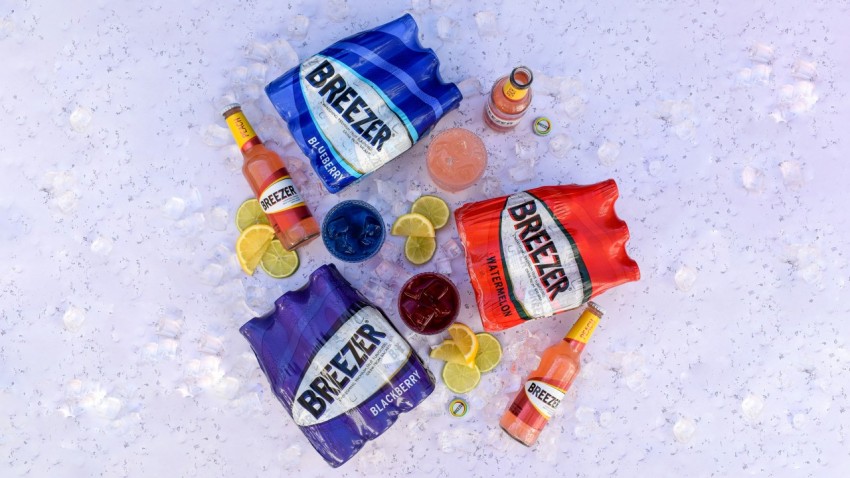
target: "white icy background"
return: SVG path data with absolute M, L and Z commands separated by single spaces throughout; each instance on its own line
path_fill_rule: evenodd
M 850 465 L 848 396 L 848 200 L 848 7 L 822 2 L 630 2 L 468 2 L 238 2 L 8 2 L 0 8 L 0 109 L 5 120 L 0 135 L 0 390 L 0 476 L 524 476 L 559 471 L 578 476 L 837 476 Z M 492 157 L 482 184 L 448 199 L 452 205 L 549 183 L 590 183 L 613 176 L 621 188 L 618 211 L 631 227 L 630 252 L 642 267 L 643 279 L 599 297 L 608 313 L 585 354 L 584 370 L 537 446 L 527 450 L 498 430 L 497 418 L 542 349 L 562 337 L 578 313 L 573 312 L 501 333 L 506 359 L 469 397 L 471 412 L 456 420 L 445 411 L 452 394 L 439 384 L 436 393 L 341 469 L 332 472 L 313 451 L 273 396 L 238 327 L 287 289 L 299 287 L 316 266 L 330 259 L 319 241 L 302 250 L 302 269 L 288 281 L 244 276 L 233 263 L 233 211 L 250 194 L 216 108 L 230 91 L 238 97 L 263 138 L 288 154 L 300 157 L 260 89 L 265 82 L 337 39 L 395 18 L 407 9 L 416 12 L 425 45 L 437 50 L 446 80 L 478 79 L 485 88 L 517 64 L 528 64 L 537 74 L 532 112 L 514 134 L 492 134 L 481 125 L 483 97 L 473 95 L 436 127 L 464 126 L 482 134 Z M 435 191 L 423 168 L 429 136 L 401 158 L 337 197 L 325 194 L 299 159 L 289 163 L 319 218 L 339 199 L 364 198 L 376 202 L 389 222 L 422 192 Z M 415 270 L 448 269 L 465 296 L 462 321 L 480 328 L 466 271 L 446 248 L 426 267 L 395 269 L 400 241 L 390 237 L 380 260 L 340 268 L 365 294 L 391 305 L 398 282 Z M 529 122 L 542 113 L 554 120 L 554 133 L 545 139 L 531 135 Z M 438 233 L 443 247 L 455 236 L 454 226 Z M 425 354 L 429 339 L 412 341 Z

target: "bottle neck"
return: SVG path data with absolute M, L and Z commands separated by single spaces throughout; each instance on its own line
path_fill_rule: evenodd
M 510 74 L 502 89 L 505 96 L 511 100 L 518 101 L 526 97 L 529 91 L 533 78 L 531 70 L 525 67 L 516 67 Z
M 564 339 L 571 348 L 578 353 L 582 351 L 592 336 L 600 320 L 600 314 L 592 307 L 587 307 L 565 337 Z
M 224 118 L 237 145 L 244 154 L 253 147 L 262 143 L 262 142 L 246 118 L 241 109 L 236 108 L 226 114 L 228 115 Z

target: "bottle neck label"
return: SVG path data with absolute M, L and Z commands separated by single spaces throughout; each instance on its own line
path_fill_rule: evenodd
M 566 336 L 566 339 L 568 339 L 586 344 L 589 340 L 594 332 L 599 322 L 600 318 L 588 309 L 583 312 Z
M 240 150 L 249 141 L 257 137 L 257 135 L 250 124 L 247 120 L 242 112 L 239 111 L 226 117 L 226 122 Z
M 526 96 L 528 92 L 528 88 L 522 89 L 517 88 L 511 83 L 510 79 L 504 83 L 503 92 L 508 99 L 515 100 L 515 101 L 520 100 Z

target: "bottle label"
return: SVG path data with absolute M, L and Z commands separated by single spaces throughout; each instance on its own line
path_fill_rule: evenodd
M 549 317 L 560 311 L 578 307 L 589 298 L 589 275 L 571 235 L 550 211 L 546 204 L 528 192 L 521 192 L 508 197 L 500 217 L 501 256 L 506 269 L 509 297 L 523 318 Z
M 242 111 L 239 111 L 226 117 L 226 122 L 240 150 L 244 144 L 257 136 L 257 135 L 250 124 L 245 117 Z
M 325 422 L 343 414 L 369 400 L 380 390 L 385 387 L 408 362 L 412 353 L 411 347 L 375 308 L 368 306 L 362 308 L 342 324 L 315 354 L 306 368 L 297 388 L 291 410 L 294 421 L 303 427 Z M 404 394 L 419 381 L 425 379 L 415 370 L 397 388 L 387 391 L 386 396 L 370 408 L 371 416 L 377 416 L 390 404 L 405 401 Z
M 281 212 L 301 206 L 306 206 L 304 202 L 297 190 L 290 176 L 285 175 L 275 180 L 264 189 L 262 193 L 258 196 L 258 200 L 263 211 L 268 215 Z
M 510 81 L 506 81 L 503 87 L 503 92 L 505 96 L 512 100 L 519 100 L 525 97 L 528 93 L 528 89 L 519 89 L 514 86 Z
M 570 382 L 557 382 L 539 377 L 531 377 L 526 382 L 522 391 L 518 393 L 508 411 L 532 428 L 542 429 L 553 415 L 566 394 L 566 389 L 570 386 Z
M 600 320 L 598 316 L 589 310 L 585 310 L 570 330 L 565 338 L 587 344 Z
M 504 127 L 514 127 L 520 122 L 521 118 L 517 118 L 512 120 L 504 119 L 497 116 L 493 111 L 490 104 L 488 104 L 485 109 L 488 117 L 491 121 L 497 125 Z
M 322 141 L 315 138 L 308 138 L 306 143 L 313 147 L 320 143 L 332 145 L 331 155 L 322 164 L 327 171 L 331 167 L 340 168 L 356 178 L 377 169 L 411 147 L 419 138 L 418 133 L 403 111 L 396 106 L 385 92 L 344 63 L 329 56 L 315 55 L 300 65 L 300 85 L 311 118 L 318 127 Z

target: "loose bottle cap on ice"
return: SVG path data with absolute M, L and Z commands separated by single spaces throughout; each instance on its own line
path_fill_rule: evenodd
M 595 314 L 600 318 L 604 317 L 605 312 L 597 303 L 593 301 L 589 301 L 587 306 L 597 313 Z
M 241 105 L 238 103 L 231 103 L 222 108 L 221 112 L 220 110 L 221 115 L 226 117 L 226 113 L 235 108 L 240 108 L 241 110 Z

